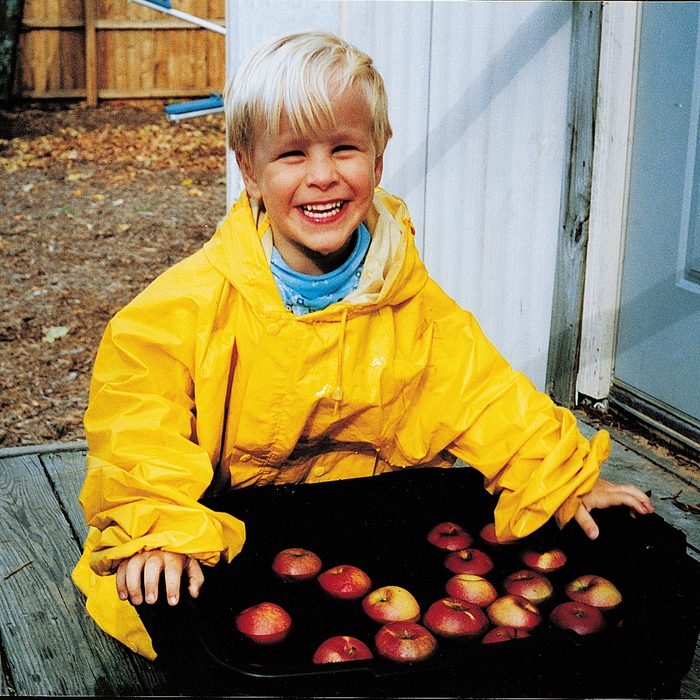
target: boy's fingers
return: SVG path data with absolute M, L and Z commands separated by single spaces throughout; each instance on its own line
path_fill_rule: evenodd
M 603 480 L 599 480 L 592 491 L 581 499 L 588 510 L 620 505 L 625 505 L 642 514 L 653 512 L 654 508 L 649 497 L 634 485 L 630 484 L 614 484 Z
M 165 586 L 167 598 L 170 605 L 176 605 L 179 600 L 180 584 L 183 571 L 187 558 L 185 555 L 166 552 L 164 554 L 165 563 L 164 570 Z
M 204 577 L 199 560 L 190 557 L 187 567 L 187 573 L 189 581 L 188 589 L 190 594 L 193 598 L 197 598 L 204 581 Z
M 166 596 L 170 605 L 178 604 L 183 569 L 187 568 L 189 594 L 196 599 L 204 581 L 204 576 L 199 561 L 180 554 L 155 550 L 138 554 L 120 563 L 116 573 L 116 586 L 119 597 L 123 600 L 129 599 L 133 605 L 140 605 L 144 598 L 150 604 L 157 602 L 161 572 L 164 576 Z
M 137 605 L 143 602 L 142 581 L 142 573 L 145 560 L 143 555 L 137 555 L 128 560 L 125 568 L 126 586 L 129 598 L 133 604 Z
M 599 534 L 599 529 L 587 508 L 583 505 L 580 505 L 575 516 L 575 520 L 587 536 L 591 539 L 596 539 Z
M 128 592 L 126 584 L 126 567 L 129 560 L 122 560 L 117 568 L 116 577 L 116 586 L 119 597 L 122 600 L 128 600 Z
M 160 552 L 149 552 L 143 568 L 143 579 L 145 599 L 148 604 L 155 603 L 157 599 L 160 576 L 163 569 L 163 558 Z

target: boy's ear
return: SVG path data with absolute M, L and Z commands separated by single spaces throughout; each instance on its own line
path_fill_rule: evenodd
M 383 153 L 375 159 L 374 171 L 375 179 L 375 186 L 378 186 L 381 180 L 382 175 L 383 171 Z
M 254 171 L 247 157 L 237 152 L 236 155 L 236 160 L 249 196 L 254 199 L 261 199 L 261 193 L 257 178 L 255 176 Z

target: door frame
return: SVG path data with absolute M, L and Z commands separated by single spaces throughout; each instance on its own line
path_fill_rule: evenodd
M 580 356 L 576 388 L 578 394 L 598 400 L 608 399 L 612 388 L 626 223 L 630 160 L 633 129 L 641 16 L 641 2 L 603 2 L 598 92 L 596 111 L 596 127 L 592 177 L 588 244 L 581 328 Z

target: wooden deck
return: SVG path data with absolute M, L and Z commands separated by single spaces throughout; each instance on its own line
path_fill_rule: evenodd
M 54 696 L 59 695 L 93 696 L 178 694 L 157 667 L 136 656 L 100 631 L 85 612 L 82 597 L 70 581 L 70 573 L 77 559 L 86 529 L 77 499 L 84 475 L 84 452 L 80 450 L 45 451 L 38 448 L 28 454 L 0 453 L 0 695 Z M 690 504 L 700 503 L 700 470 L 681 461 L 666 460 L 635 446 L 628 436 L 618 435 L 603 475 L 618 481 L 629 480 L 652 492 L 657 513 L 687 534 L 689 554 L 700 560 L 700 516 L 683 510 L 671 500 L 679 493 L 678 500 Z M 683 682 L 681 698 L 700 698 L 700 654 L 696 645 L 694 665 Z

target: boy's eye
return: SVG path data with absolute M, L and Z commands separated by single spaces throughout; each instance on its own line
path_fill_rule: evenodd
M 333 148 L 334 152 L 339 152 L 356 150 L 356 147 L 350 144 L 343 144 L 338 146 L 337 145 L 334 149 Z
M 278 157 L 279 159 L 294 158 L 303 157 L 303 152 L 299 150 L 292 150 L 281 153 Z

